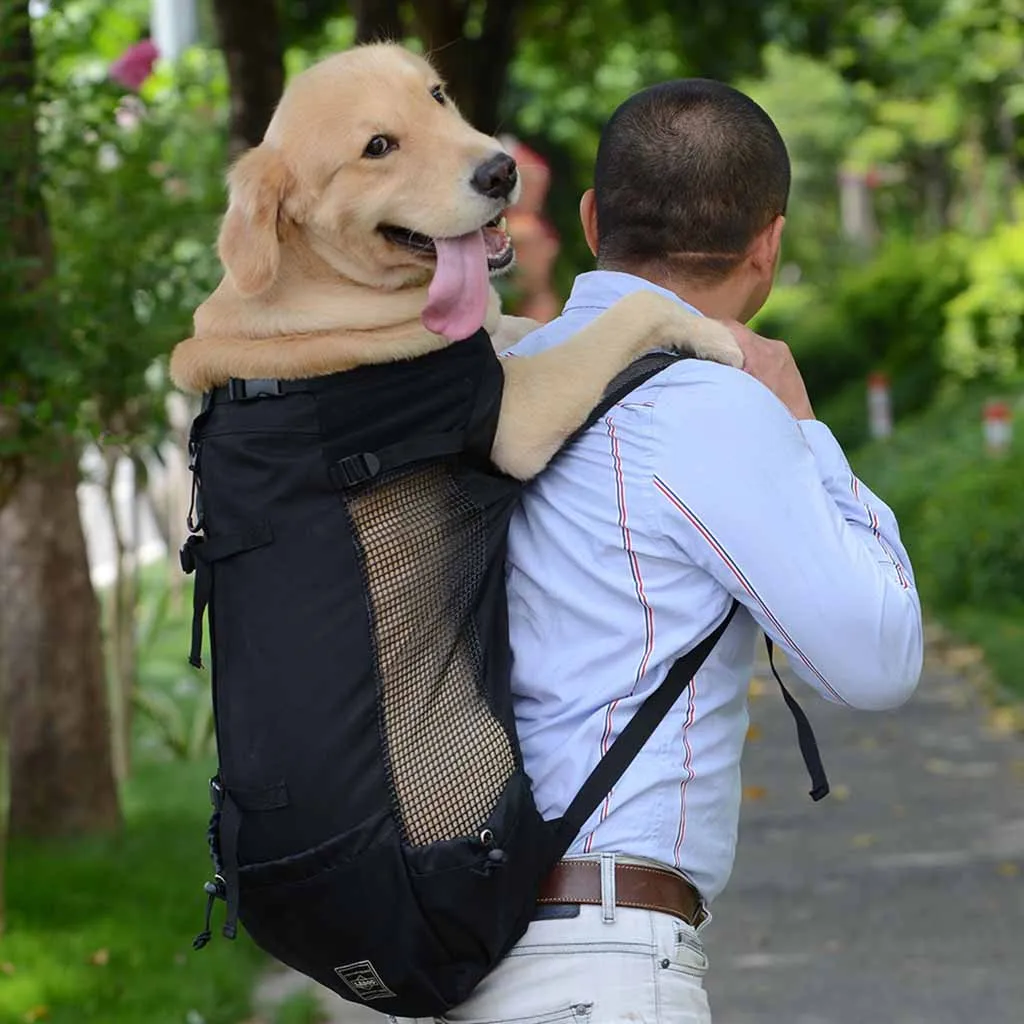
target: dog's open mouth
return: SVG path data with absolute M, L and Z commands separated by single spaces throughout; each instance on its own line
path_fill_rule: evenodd
M 452 341 L 470 337 L 484 325 L 490 303 L 490 276 L 510 266 L 514 258 L 514 248 L 503 216 L 500 215 L 480 228 L 457 237 L 430 237 L 414 231 L 390 225 L 381 225 L 379 231 L 388 241 L 418 255 L 432 257 L 434 261 L 434 270 L 421 320 L 427 329 Z
M 482 232 L 487 262 L 487 267 L 490 272 L 496 272 L 507 268 L 512 262 L 515 255 L 513 243 L 507 229 L 507 223 L 504 215 L 499 215 L 482 227 Z M 401 246 L 418 255 L 437 256 L 437 243 L 433 238 L 408 229 L 390 225 L 381 225 L 379 231 L 389 242 Z M 449 239 L 440 239 L 443 246 Z

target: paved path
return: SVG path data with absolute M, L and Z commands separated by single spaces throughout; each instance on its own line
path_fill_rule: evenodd
M 975 686 L 934 657 L 916 697 L 901 711 L 880 715 L 849 712 L 810 697 L 803 704 L 814 722 L 834 794 L 817 806 L 810 801 L 790 718 L 772 680 L 759 677 L 752 686 L 751 735 L 744 761 L 745 800 L 736 868 L 726 894 L 716 903 L 707 941 L 713 966 L 708 982 L 716 1024 L 1022 1024 L 1024 1020 L 1024 739 L 999 729 Z M 355 1010 L 326 992 L 330 1024 L 380 1024 L 380 1017 Z
M 735 872 L 707 933 L 713 970 L 707 983 L 717 1024 L 1022 1024 L 1024 1020 L 1024 741 L 1000 730 L 974 685 L 937 664 L 929 669 L 914 699 L 898 712 L 881 715 L 850 712 L 810 699 L 803 703 L 814 723 L 835 794 L 816 806 L 809 800 L 789 717 L 772 680 L 750 701 L 754 736 L 743 761 L 747 794 Z

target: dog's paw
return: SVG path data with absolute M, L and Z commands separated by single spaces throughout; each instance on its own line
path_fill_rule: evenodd
M 672 345 L 677 351 L 690 352 L 698 358 L 719 363 L 741 369 L 744 363 L 744 354 L 732 332 L 720 321 L 690 315 L 684 329 L 685 333 L 678 335 L 686 341 L 673 340 Z
M 692 312 L 675 300 L 656 292 L 645 289 L 630 294 L 620 301 L 620 306 L 628 306 L 630 313 L 651 325 L 657 346 L 670 348 L 682 354 L 691 354 L 699 358 L 739 368 L 743 366 L 744 358 L 741 348 L 729 328 L 719 321 Z

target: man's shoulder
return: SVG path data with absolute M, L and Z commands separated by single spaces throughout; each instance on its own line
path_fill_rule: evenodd
M 778 401 L 768 388 L 749 374 L 740 369 L 713 361 L 684 355 L 670 363 L 663 369 L 642 383 L 637 390 L 644 390 L 661 405 L 682 410 L 698 402 L 702 408 L 711 407 L 735 408 L 733 403 L 759 405 Z
M 668 457 L 677 458 L 682 452 L 695 450 L 689 442 L 695 441 L 705 457 L 716 451 L 722 458 L 732 458 L 739 446 L 748 454 L 753 450 L 767 451 L 780 443 L 787 444 L 801 439 L 799 425 L 777 396 L 763 383 L 742 370 L 707 360 L 684 357 L 644 382 L 626 401 L 650 405 L 651 440 Z

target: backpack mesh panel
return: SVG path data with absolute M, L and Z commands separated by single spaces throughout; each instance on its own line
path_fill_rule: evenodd
M 346 500 L 362 556 L 372 615 L 381 715 L 393 791 L 407 841 L 416 846 L 477 834 L 516 768 L 513 749 L 505 730 L 481 693 L 482 660 L 472 616 L 474 598 L 486 568 L 484 513 L 465 496 L 443 464 L 388 478 Z

